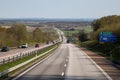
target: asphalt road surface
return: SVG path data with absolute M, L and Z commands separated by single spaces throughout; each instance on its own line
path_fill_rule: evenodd
M 20 53 L 34 49 L 35 49 L 35 46 L 30 46 L 32 47 L 24 48 L 13 49 L 6 52 L 0 52 L 0 59 L 5 59 L 9 57 L 16 56 L 14 55 L 19 55 Z M 40 44 L 40 48 L 39 46 L 40 49 L 47 46 L 51 45 L 52 44 L 47 45 L 49 44 Z
M 64 42 L 65 43 L 61 44 L 59 48 L 55 51 L 48 57 L 42 61 L 40 61 L 38 65 L 33 67 L 31 70 L 27 71 L 24 74 L 24 72 L 21 74 L 15 77 L 14 79 L 19 80 L 108 80 L 107 76 L 106 76 L 102 73 L 105 73 L 101 71 L 93 62 L 84 52 L 74 45 L 72 44 L 68 44 Z

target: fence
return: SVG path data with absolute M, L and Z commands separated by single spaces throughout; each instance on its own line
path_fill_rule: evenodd
M 16 55 L 8 57 L 1 59 L 0 60 L 0 64 L 3 64 L 14 61 L 18 59 L 22 58 L 26 56 L 28 56 L 37 52 L 40 51 L 40 50 L 50 46 L 52 45 L 47 45 L 49 46 L 45 46 L 41 48 L 37 48 L 30 50 L 24 52 L 16 53 Z
M 27 52 L 23 53 L 25 52 L 21 53 L 20 53 L 16 55 L 2 59 L 0 60 L 0 64 L 3 64 L 14 61 L 21 58 L 28 56 L 32 54 L 36 53 L 36 51 L 29 51 L 31 52 Z
M 26 64 L 42 56 L 55 49 L 56 47 L 42 54 L 31 59 L 25 62 L 11 68 L 7 70 L 5 70 L 2 72 L 0 72 L 0 77 L 5 75 L 10 72 L 13 71 L 18 68 L 21 67 Z M 27 51 L 27 53 L 20 53 L 19 55 L 15 56 L 12 58 L 5 59 L 4 61 L 1 61 L 2 63 L 5 62 L 3 63 L 16 60 L 29 55 L 36 53 L 42 50 L 43 49 L 48 47 L 52 45 L 50 45 L 41 49 L 37 49 L 33 51 L 29 51 L 31 52 Z

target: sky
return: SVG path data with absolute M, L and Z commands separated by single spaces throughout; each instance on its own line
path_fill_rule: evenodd
M 73 18 L 77 19 L 82 18 L 99 18 L 104 16 L 115 15 L 120 15 L 120 0 L 0 0 L 0 18 Z

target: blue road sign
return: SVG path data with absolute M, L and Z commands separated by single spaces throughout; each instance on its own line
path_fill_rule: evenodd
M 117 39 L 116 35 L 115 35 L 110 32 L 101 32 L 99 37 L 99 41 L 102 42 L 110 42 L 114 43 L 118 40 Z

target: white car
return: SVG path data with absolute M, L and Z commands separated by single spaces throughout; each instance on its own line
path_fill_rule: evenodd
M 25 43 L 21 45 L 21 48 L 27 48 L 29 46 L 27 45 L 29 44 Z

